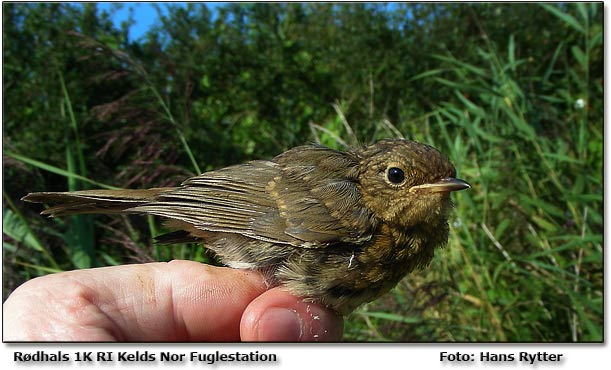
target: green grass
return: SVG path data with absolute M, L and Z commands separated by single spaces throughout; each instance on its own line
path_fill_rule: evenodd
M 346 340 L 471 341 L 601 341 L 603 337 L 602 255 L 602 124 L 589 109 L 576 106 L 577 99 L 600 99 L 602 91 L 596 91 L 597 96 L 589 96 L 587 62 L 582 62 L 573 70 L 567 71 L 567 85 L 546 96 L 529 96 L 516 81 L 516 67 L 526 61 L 514 59 L 514 40 L 510 39 L 507 52 L 499 53 L 492 48 L 478 50 L 482 58 L 480 65 L 473 65 L 445 56 L 438 56 L 448 67 L 416 78 L 434 78 L 439 83 L 453 88 L 457 99 L 451 102 L 439 102 L 439 108 L 420 121 L 412 123 L 420 130 L 400 128 L 403 132 L 412 132 L 414 137 L 440 147 L 455 162 L 460 177 L 470 182 L 474 188 L 454 195 L 456 208 L 451 220 L 451 236 L 447 247 L 439 252 L 428 268 L 405 279 L 392 294 L 357 311 L 348 320 Z M 567 108 L 553 135 L 537 132 L 529 118 L 540 101 L 561 102 Z M 580 50 L 592 50 L 592 39 L 600 41 L 600 35 L 588 35 L 584 32 L 584 44 Z M 432 132 L 441 133 L 442 141 L 432 139 Z M 588 53 L 579 51 L 579 60 L 588 59 Z M 537 82 L 547 84 L 550 76 L 542 76 Z M 583 23 L 577 29 L 587 31 L 588 25 Z M 571 27 L 580 23 L 571 18 Z M 549 71 L 559 68 L 550 64 Z M 568 94 L 576 86 L 582 88 Z
M 347 103 L 334 104 L 335 116 L 323 122 L 310 123 L 311 137 L 303 138 L 304 143 L 313 140 L 338 148 L 388 137 L 402 136 L 431 144 L 447 154 L 456 166 L 459 177 L 471 183 L 472 189 L 453 194 L 455 209 L 450 220 L 451 232 L 448 245 L 437 253 L 430 266 L 407 277 L 391 293 L 357 310 L 346 319 L 345 339 L 349 341 L 445 341 L 600 342 L 603 337 L 603 221 L 602 168 L 603 158 L 602 85 L 593 86 L 589 70 L 591 54 L 602 47 L 602 30 L 591 26 L 588 13 L 595 10 L 586 4 L 577 4 L 579 18 L 549 6 L 542 7 L 580 34 L 580 43 L 553 45 L 553 56 L 541 76 L 521 76 L 522 67 L 532 61 L 516 57 L 516 41 L 509 35 L 506 49 L 502 51 L 491 40 L 476 49 L 478 59 L 463 61 L 449 54 L 433 56 L 441 66 L 413 77 L 412 81 L 422 80 L 453 92 L 425 115 L 400 122 L 374 121 L 368 137 L 363 137 L 346 118 Z M 153 246 L 151 238 L 165 231 L 159 219 L 121 216 L 47 220 L 31 213 L 4 194 L 5 269 L 15 284 L 35 276 L 68 269 L 136 261 L 186 259 L 209 262 L 202 245 Z M 65 144 L 67 169 L 60 168 L 25 155 L 5 150 L 5 154 L 30 168 L 48 171 L 65 180 L 70 191 L 89 185 L 112 188 L 97 181 L 83 158 L 91 157 L 80 143 L 78 125 L 67 87 L 61 82 L 64 101 L 60 108 L 66 124 Z M 171 108 L 142 68 L 138 66 L 143 88 L 151 91 L 163 119 L 171 124 L 172 131 L 193 168 L 200 171 L 185 134 L 173 116 Z M 574 64 L 561 63 L 561 55 L 569 53 Z M 541 120 L 542 111 L 555 119 Z

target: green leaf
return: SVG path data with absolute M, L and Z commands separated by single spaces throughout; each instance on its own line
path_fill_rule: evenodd
M 360 312 L 362 315 L 374 318 L 405 323 L 418 323 L 422 321 L 422 318 L 418 317 L 407 317 L 400 315 L 391 313 L 383 312 Z
M 584 25 L 589 23 L 588 12 L 587 8 L 586 7 L 586 3 L 579 3 L 579 1 L 576 5 L 579 14 Z
M 554 232 L 558 229 L 556 225 L 541 217 L 537 215 L 532 215 L 531 218 L 539 227 L 549 232 Z
M 74 178 L 94 185 L 102 188 L 111 189 L 119 189 L 119 188 L 109 185 L 101 183 L 79 175 L 73 172 L 67 171 L 51 165 L 14 153 L 5 150 L 4 154 L 24 163 L 28 164 L 41 169 L 69 178 Z
M 592 36 L 588 43 L 588 52 L 589 52 L 595 48 L 598 47 L 602 44 L 603 37 L 603 33 L 602 32 L 598 32 Z
M 486 117 L 486 112 L 481 108 L 476 105 L 468 99 L 467 99 L 463 93 L 457 90 L 455 92 L 454 90 L 454 95 L 463 103 L 470 112 L 477 116 L 482 117 Z
M 465 69 L 481 77 L 488 77 L 488 73 L 485 69 L 466 63 L 454 58 L 441 55 L 433 55 L 434 58 L 447 62 L 454 65 Z
M 582 69 L 587 70 L 588 66 L 587 56 L 584 53 L 579 46 L 575 45 L 571 48 L 571 50 L 573 55 L 576 60 L 579 64 Z
M 22 243 L 28 247 L 39 252 L 45 252 L 44 248 L 37 238 L 15 213 L 8 208 L 3 208 L 3 233 L 16 240 Z
M 416 75 L 412 77 L 407 81 L 409 82 L 414 81 L 428 77 L 436 75 L 443 73 L 447 71 L 447 69 L 443 69 L 439 68 L 441 69 L 431 69 Z
M 558 58 L 561 54 L 561 52 L 564 47 L 564 42 L 560 42 L 556 48 L 552 57 L 544 74 L 542 78 L 542 79 L 543 84 L 548 82 L 551 75 L 554 71 L 556 67 L 556 62 Z
M 568 25 L 578 31 L 582 34 L 586 34 L 585 28 L 571 15 L 562 11 L 555 6 L 547 4 L 541 4 L 545 9 L 555 15 L 562 20 Z
M 64 271 L 58 268 L 53 268 L 46 266 L 37 265 L 20 261 L 17 261 L 16 264 L 31 268 L 36 270 L 39 271 L 40 275 L 42 275 L 52 273 L 56 273 Z
M 537 198 L 530 197 L 524 194 L 519 194 L 518 198 L 521 204 L 526 204 L 531 205 L 542 211 L 547 215 L 551 215 L 559 218 L 564 217 L 564 211 L 556 205 L 549 201 L 545 201 L 541 199 Z
M 515 61 L 516 63 L 515 56 L 515 44 L 514 35 L 512 34 L 509 39 L 508 48 L 508 57 L 510 65 L 515 66 Z M 515 67 L 511 68 L 513 69 L 515 73 Z
M 501 239 L 505 231 L 512 223 L 513 222 L 509 219 L 503 219 L 495 229 L 495 235 L 494 235 L 497 240 Z
M 544 155 L 544 156 L 564 162 L 576 164 L 582 164 L 583 162 L 584 161 L 565 155 L 566 154 L 556 153 L 547 152 L 542 154 Z

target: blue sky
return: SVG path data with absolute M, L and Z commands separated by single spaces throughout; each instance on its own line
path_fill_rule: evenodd
M 112 11 L 113 5 L 119 3 L 105 2 L 97 3 L 99 11 L 105 10 L 109 12 L 115 25 L 119 28 L 121 23 L 129 18 L 130 7 L 133 9 L 133 16 L 135 23 L 130 29 L 129 34 L 129 40 L 135 40 L 143 36 L 155 22 L 158 17 L 156 9 L 151 2 L 126 2 L 120 3 L 124 6 L 118 10 Z M 163 2 L 158 2 L 157 4 L 165 15 L 167 11 L 167 5 L 169 4 L 181 6 L 185 6 L 187 3 L 175 2 L 171 3 Z M 223 4 L 218 2 L 214 3 L 208 3 L 205 4 L 210 8 L 214 8 Z

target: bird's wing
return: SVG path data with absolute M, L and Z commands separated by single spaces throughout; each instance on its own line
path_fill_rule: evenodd
M 294 244 L 295 240 L 282 232 L 286 227 L 279 216 L 276 203 L 266 193 L 265 187 L 269 181 L 279 174 L 278 165 L 270 161 L 252 161 L 247 163 L 229 167 L 205 173 L 187 180 L 179 187 L 171 191 L 159 195 L 151 202 L 133 207 L 129 211 L 146 213 L 184 222 L 199 230 L 240 234 L 249 237 L 276 243 Z M 259 233 L 255 223 L 268 220 L 269 231 Z
M 185 222 L 200 230 L 234 233 L 261 240 L 298 246 L 319 247 L 335 242 L 356 242 L 369 238 L 373 220 L 370 214 L 361 204 L 361 197 L 355 181 L 356 163 L 343 153 L 320 147 L 310 146 L 291 150 L 269 161 L 254 161 L 206 173 L 188 180 L 174 190 L 160 194 L 151 202 L 133 207 L 129 211 L 147 213 Z
M 317 246 L 321 243 L 346 242 L 357 242 L 370 239 L 375 220 L 370 211 L 363 206 L 362 199 L 357 183 L 359 167 L 357 159 L 348 153 L 341 152 L 318 146 L 308 146 L 294 153 L 284 153 L 274 159 L 281 166 L 282 176 L 274 178 L 268 187 L 269 194 L 277 202 L 281 218 L 285 220 L 286 226 L 285 233 L 309 245 Z

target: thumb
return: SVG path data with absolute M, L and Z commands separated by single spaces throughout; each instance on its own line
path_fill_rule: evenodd
M 333 311 L 320 305 L 304 301 L 303 299 L 291 295 L 280 288 L 274 288 L 265 292 L 253 300 L 244 311 L 240 325 L 240 336 L 243 341 L 268 341 L 273 342 L 288 341 L 292 342 L 303 341 L 341 341 L 343 329 L 343 318 Z

